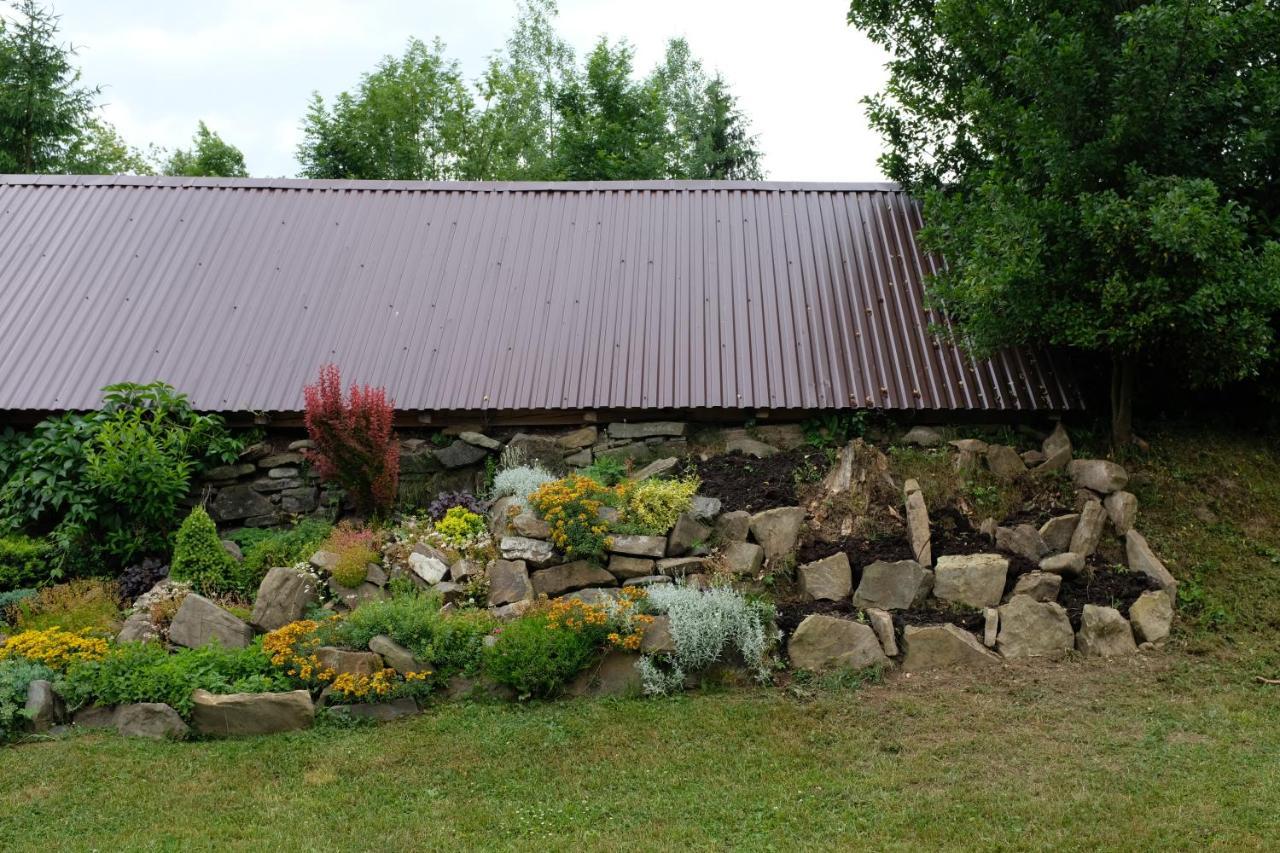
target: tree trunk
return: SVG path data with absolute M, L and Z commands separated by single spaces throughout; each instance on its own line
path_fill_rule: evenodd
M 1111 436 L 1113 451 L 1120 454 L 1129 447 L 1132 441 L 1132 420 L 1135 362 L 1134 356 L 1125 354 L 1115 354 L 1112 363 L 1111 390 Z

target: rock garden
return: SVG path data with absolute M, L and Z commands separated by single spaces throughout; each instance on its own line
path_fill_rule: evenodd
M 186 409 L 181 396 L 159 386 L 115 386 L 101 412 L 74 422 L 61 418 L 4 439 L 1 498 L 9 528 L 0 561 L 0 732 L 10 740 L 94 727 L 152 738 L 260 734 L 309 727 L 318 717 L 383 721 L 419 713 L 442 701 L 523 701 L 612 695 L 657 696 L 709 684 L 784 685 L 797 674 L 997 667 L 1006 661 L 1134 655 L 1162 646 L 1172 625 L 1177 586 L 1144 537 L 1127 470 L 1110 460 L 1078 457 L 1061 423 L 1050 430 L 897 428 L 852 417 L 806 423 L 722 428 L 676 421 L 619 422 L 521 430 L 468 425 L 396 435 L 389 403 L 378 389 L 343 389 L 334 370 L 307 389 L 307 435 L 240 433 Z M 69 475 L 38 475 L 55 450 L 70 455 Z M 66 433 L 79 434 L 80 458 L 67 449 Z

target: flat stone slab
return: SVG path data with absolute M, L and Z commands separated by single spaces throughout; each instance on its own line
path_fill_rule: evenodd
M 886 665 L 890 662 L 872 628 L 865 624 L 820 614 L 810 614 L 800 624 L 788 642 L 788 654 L 794 668 L 818 672 L 844 668 L 858 670 L 877 665 Z
M 192 726 L 200 734 L 222 736 L 261 735 L 306 728 L 313 724 L 314 706 L 308 692 L 304 690 L 281 693 L 265 693 L 216 695 L 198 688 L 192 695 Z
M 904 630 L 904 643 L 906 653 L 902 666 L 905 671 L 917 672 L 940 668 L 988 666 L 999 663 L 999 657 L 990 651 L 970 633 L 952 624 L 939 624 L 923 626 L 907 626 Z
M 499 549 L 502 559 L 510 561 L 523 561 L 535 567 L 543 567 L 556 562 L 556 556 L 554 548 L 550 542 L 525 537 L 513 536 L 505 536 L 500 540 Z
M 530 577 L 535 597 L 543 595 L 554 597 L 585 588 L 610 586 L 617 582 L 614 576 L 608 571 L 585 560 L 580 560 L 536 571 Z
M 750 520 L 750 530 L 757 543 L 763 548 L 766 560 L 776 560 L 789 554 L 795 549 L 806 513 L 802 507 L 778 507 L 753 514 Z
M 1001 654 L 1010 659 L 1034 657 L 1061 657 L 1074 649 L 1075 639 L 1066 610 L 1055 602 L 1038 602 L 1028 596 L 1018 595 L 999 608 L 999 632 L 997 640 L 997 647 Z
M 877 561 L 864 567 L 861 579 L 852 599 L 855 606 L 863 608 L 874 608 L 886 610 L 908 610 L 922 593 L 922 586 L 929 581 L 930 572 L 912 559 L 893 562 Z
M 852 572 L 847 553 L 840 552 L 827 557 L 798 567 L 797 571 L 800 587 L 807 600 L 817 600 L 841 601 L 849 597 L 852 587 Z
M 246 623 L 206 598 L 191 592 L 183 600 L 170 625 L 169 638 L 172 643 L 190 648 L 199 648 L 216 640 L 223 648 L 236 649 L 247 647 L 254 636 L 252 628 Z
M 661 558 L 666 556 L 667 541 L 665 537 L 657 536 L 613 534 L 610 538 L 611 544 L 609 549 L 610 553 L 641 557 Z
M 1009 564 L 1007 559 L 997 554 L 973 554 L 969 555 L 945 555 L 937 559 L 933 594 L 936 598 L 977 608 L 991 607 L 999 604 L 1003 595 Z
M 1122 466 L 1108 460 L 1090 459 L 1072 460 L 1065 468 L 1077 487 L 1089 489 L 1104 495 L 1124 489 L 1128 482 L 1128 474 Z

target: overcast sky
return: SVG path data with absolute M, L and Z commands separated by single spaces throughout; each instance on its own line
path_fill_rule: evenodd
M 103 85 L 106 116 L 132 145 L 186 146 L 200 118 L 244 151 L 250 173 L 257 176 L 296 175 L 300 119 L 313 89 L 328 97 L 355 84 L 385 53 L 401 53 L 408 37 L 441 38 L 471 80 L 479 75 L 486 57 L 505 42 L 513 21 L 515 0 L 208 0 L 198 3 L 151 0 L 53 0 L 66 38 L 77 46 L 86 82 Z M 878 137 L 868 128 L 860 97 L 882 87 L 884 54 L 845 23 L 847 0 L 560 0 L 559 29 L 581 56 L 600 34 L 628 39 L 636 49 L 637 68 L 646 73 L 660 57 L 667 39 L 682 34 L 707 67 L 724 73 L 758 134 L 769 178 L 777 180 L 880 180 Z

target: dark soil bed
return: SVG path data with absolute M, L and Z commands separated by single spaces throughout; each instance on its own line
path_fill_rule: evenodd
M 1159 587 L 1142 573 L 1117 570 L 1108 566 L 1090 566 L 1079 577 L 1064 577 L 1057 600 L 1067 611 L 1074 630 L 1079 630 L 1084 604 L 1091 604 L 1116 608 L 1123 615 L 1127 615 L 1129 606 L 1146 591 Z
M 693 460 L 686 470 L 697 475 L 703 482 L 699 493 L 721 499 L 723 511 L 739 511 L 756 512 L 777 507 L 798 505 L 797 470 L 804 476 L 814 472 L 825 473 L 829 465 L 825 454 L 817 450 L 803 448 L 779 453 L 766 459 L 759 459 L 736 452 L 712 457 L 706 460 Z

